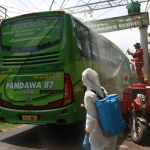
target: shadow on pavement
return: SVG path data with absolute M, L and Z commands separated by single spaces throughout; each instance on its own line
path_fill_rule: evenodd
M 69 125 L 33 125 L 35 126 L 30 125 L 26 125 L 25 127 L 18 129 L 14 129 L 8 132 L 0 133 L 0 142 L 2 142 L 8 145 L 19 146 L 21 150 L 21 148 L 27 148 L 27 149 L 31 148 L 34 150 L 44 149 L 45 150 L 83 150 L 82 144 L 84 136 L 85 130 L 85 121 L 83 121 L 75 124 Z M 119 150 L 149 150 L 150 148 L 150 129 L 148 129 L 148 135 L 144 142 L 139 145 L 134 143 L 133 141 L 129 141 L 128 142 L 127 137 L 129 133 L 129 129 L 125 129 L 122 133 L 118 135 L 118 137 L 116 149 Z
M 27 148 L 39 149 L 50 150 L 83 150 L 82 143 L 84 137 L 85 129 L 85 121 L 84 121 L 69 125 L 38 125 L 30 129 L 25 130 L 15 134 L 15 133 L 17 129 L 13 129 L 12 131 L 9 131 L 14 133 L 5 133 L 5 135 L 0 134 L 0 141 L 6 144 L 16 146 L 20 146 L 21 149 L 22 147 Z

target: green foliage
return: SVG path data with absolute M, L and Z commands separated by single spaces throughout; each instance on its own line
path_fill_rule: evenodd
M 0 120 L 0 132 L 6 131 L 12 129 L 13 128 L 15 128 L 22 125 L 18 124 L 14 124 L 2 122 Z

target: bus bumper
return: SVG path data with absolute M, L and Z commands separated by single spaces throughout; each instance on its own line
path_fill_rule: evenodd
M 76 113 L 74 105 L 74 103 L 70 105 L 62 108 L 57 109 L 43 110 L 18 110 L 6 108 L 0 107 L 1 112 L 0 113 L 0 117 L 6 121 L 6 122 L 10 123 L 27 124 L 70 124 L 75 122 L 75 118 Z

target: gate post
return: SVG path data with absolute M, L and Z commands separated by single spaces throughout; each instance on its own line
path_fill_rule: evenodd
M 139 28 L 140 34 L 141 48 L 143 49 L 144 55 L 143 56 L 144 60 L 143 73 L 144 77 L 144 81 L 148 83 L 150 86 L 149 73 L 149 61 L 148 46 L 148 39 L 147 30 L 147 26 L 145 27 L 141 27 Z

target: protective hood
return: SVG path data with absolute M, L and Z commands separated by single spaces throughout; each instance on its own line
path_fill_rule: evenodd
M 105 96 L 103 96 L 100 84 L 99 77 L 97 73 L 98 72 L 96 72 L 93 70 L 89 68 L 87 68 L 87 69 L 83 71 L 82 76 L 82 80 L 84 85 L 86 86 L 87 90 L 93 90 L 96 91 L 102 98 Z

